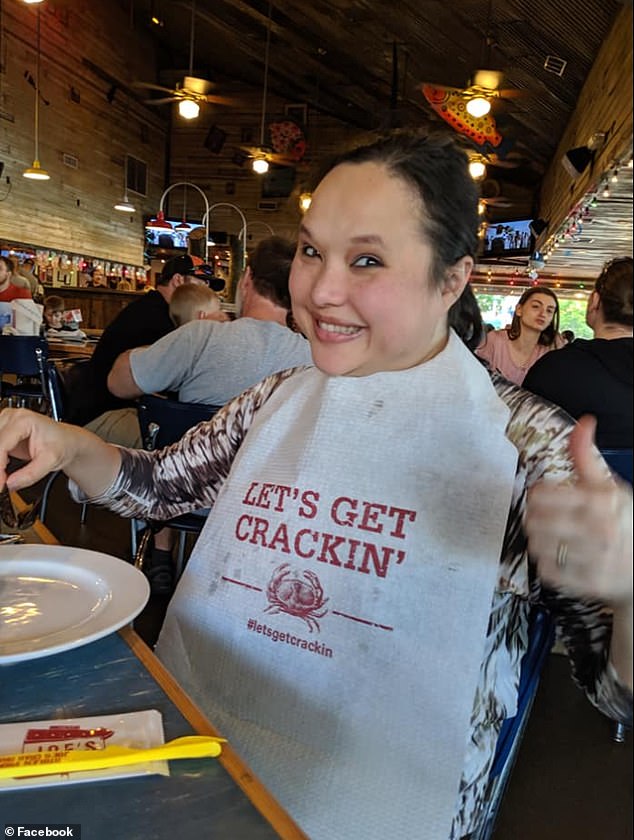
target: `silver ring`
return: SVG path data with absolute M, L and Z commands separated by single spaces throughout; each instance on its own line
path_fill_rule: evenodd
M 567 563 L 568 548 L 568 544 L 565 542 L 560 542 L 557 547 L 556 562 L 558 569 L 564 569 Z

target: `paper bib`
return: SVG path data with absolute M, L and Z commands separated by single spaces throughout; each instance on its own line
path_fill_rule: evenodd
M 241 448 L 171 604 L 156 652 L 307 834 L 315 840 L 447 838 L 456 803 L 518 453 L 504 435 L 510 412 L 497 396 L 483 367 L 453 334 L 446 349 L 431 361 L 414 369 L 359 378 L 326 376 L 313 368 L 294 377 L 279 388 L 260 411 Z

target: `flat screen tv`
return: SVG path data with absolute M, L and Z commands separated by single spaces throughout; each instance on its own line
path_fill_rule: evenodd
M 533 241 L 529 226 L 532 219 L 524 219 L 492 223 L 488 225 L 483 241 L 482 257 L 489 258 L 498 258 L 522 256 L 530 256 L 533 249 Z
M 194 221 L 190 219 L 186 220 L 189 226 L 188 230 L 182 231 L 175 230 L 175 227 L 181 223 L 183 219 L 171 218 L 166 218 L 165 222 L 170 225 L 171 230 L 164 228 L 153 228 L 149 220 L 145 223 L 145 237 L 146 245 L 169 249 L 187 249 L 187 238 L 189 231 L 201 226 L 200 221 Z

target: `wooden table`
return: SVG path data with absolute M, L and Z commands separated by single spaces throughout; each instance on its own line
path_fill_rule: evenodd
M 80 823 L 85 837 L 91 840 L 159 840 L 176 837 L 180 840 L 268 840 L 279 836 L 291 840 L 305 840 L 306 837 L 227 743 L 220 758 L 175 761 L 170 763 L 170 776 L 149 776 L 40 788 L 0 791 L 0 813 L 5 823 Z M 162 713 L 166 740 L 189 734 L 219 734 L 130 626 L 97 641 L 69 651 L 0 667 L 0 723 L 91 716 L 155 709 Z M 26 535 L 29 540 L 48 543 L 57 541 L 40 522 Z
M 49 352 L 50 359 L 62 359 L 85 358 L 91 357 L 97 342 L 97 340 L 90 340 L 83 341 L 69 341 L 49 340 L 48 344 Z

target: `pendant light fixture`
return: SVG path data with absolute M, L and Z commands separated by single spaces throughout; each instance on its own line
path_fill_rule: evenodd
M 35 136 L 34 157 L 33 164 L 23 172 L 23 177 L 35 180 L 46 180 L 50 179 L 50 175 L 46 170 L 42 168 L 39 159 L 39 109 L 40 87 L 40 9 L 38 8 L 36 13 L 37 15 L 36 40 L 36 67 L 35 90 L 35 113 L 34 132 Z
M 118 202 L 114 205 L 114 209 L 121 212 L 130 213 L 134 213 L 136 209 L 133 204 L 129 201 L 127 191 L 127 155 L 124 164 L 124 195 L 122 201 Z
M 199 116 L 200 110 L 200 104 L 194 99 L 189 97 L 185 97 L 178 102 L 178 111 L 180 116 L 187 120 L 195 119 Z M 195 0 L 192 0 L 191 7 L 190 36 L 189 73 L 189 78 L 193 78 L 194 41 L 195 43 L 195 17 L 196 11 Z
M 174 230 L 182 232 L 188 232 L 190 229 L 190 225 L 186 222 L 187 208 L 187 184 L 184 182 L 183 187 L 184 196 L 183 194 L 183 206 L 182 221 L 174 226 Z
M 269 2 L 268 11 L 267 27 L 265 49 L 263 90 L 262 99 L 262 108 L 260 130 L 259 146 L 261 153 L 256 155 L 252 162 L 252 169 L 257 174 L 264 174 L 268 172 L 269 168 L 269 164 L 264 151 L 264 142 L 268 79 L 270 46 L 271 26 L 271 12 L 272 14 L 271 2 Z

